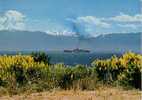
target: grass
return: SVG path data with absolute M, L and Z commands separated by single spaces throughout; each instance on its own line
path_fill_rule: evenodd
M 33 94 L 25 93 L 20 95 L 8 96 L 4 96 L 0 97 L 0 100 L 80 100 L 78 99 L 83 100 L 141 100 L 142 96 L 142 91 L 137 90 L 133 89 L 135 90 L 125 90 L 121 88 L 109 87 L 103 87 L 99 88 L 97 90 L 91 91 L 74 90 L 66 90 L 68 91 L 62 90 L 54 90 L 46 92 L 32 93 Z

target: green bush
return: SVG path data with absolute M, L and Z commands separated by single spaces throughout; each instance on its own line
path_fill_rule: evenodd
M 35 62 L 44 62 L 46 64 L 50 64 L 50 58 L 45 52 L 39 51 L 41 52 L 32 52 L 31 55 L 33 58 Z
M 110 82 L 112 83 L 116 81 L 120 82 L 120 84 L 127 86 L 129 85 L 130 86 L 141 89 L 141 85 L 142 77 L 141 79 L 142 67 L 142 55 L 133 53 L 132 52 L 128 52 L 126 53 L 122 56 L 123 57 L 118 58 L 115 56 L 114 55 L 111 59 L 103 60 L 95 60 L 92 64 L 92 66 L 94 66 L 98 75 L 98 77 L 99 79 L 104 81 L 106 83 Z
M 23 92 L 28 90 L 33 91 L 41 91 L 48 90 L 56 88 L 65 89 L 74 89 L 89 90 L 93 90 L 98 87 L 101 82 L 106 85 L 106 83 L 108 84 L 118 83 L 123 86 L 130 86 L 132 87 L 141 89 L 141 85 L 142 77 L 141 78 L 142 70 L 142 55 L 129 52 L 119 58 L 115 56 L 113 56 L 109 59 L 103 60 L 96 60 L 92 62 L 92 66 L 77 65 L 75 66 L 67 66 L 63 64 L 49 64 L 48 60 L 47 59 L 48 57 L 44 54 L 36 54 L 33 56 L 18 55 L 12 56 L 0 56 L 0 87 L 5 88 L 12 94 L 17 94 L 15 93 Z
M 88 70 L 90 69 L 85 66 L 81 65 L 75 65 L 77 66 L 73 67 L 73 78 L 76 80 L 90 76 L 91 72 L 90 71 L 92 70 Z
M 125 84 L 128 85 L 129 85 L 136 88 L 142 89 L 141 85 L 142 79 L 141 74 L 142 76 L 142 55 L 135 54 L 130 52 L 129 52 L 125 54 L 120 58 L 121 68 L 122 66 L 123 70 L 120 74 L 118 80 L 120 80 L 121 83 L 125 85 Z

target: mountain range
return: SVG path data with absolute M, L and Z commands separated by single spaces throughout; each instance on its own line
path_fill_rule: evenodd
M 141 52 L 141 38 L 142 34 L 141 32 L 133 33 L 116 33 L 104 35 L 101 35 L 97 37 L 80 38 L 76 36 L 60 36 L 50 35 L 44 32 L 36 31 L 37 32 L 25 31 L 9 31 L 3 30 L 5 31 L 0 31 L 0 51 L 28 51 L 39 50 L 54 51 L 62 51 L 66 49 L 73 49 L 78 48 L 85 49 L 89 50 L 93 52 L 124 52 L 128 51 Z

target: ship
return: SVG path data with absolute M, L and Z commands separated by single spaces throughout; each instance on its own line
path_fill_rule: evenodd
M 85 37 L 80 35 L 80 30 L 79 32 L 78 26 L 75 26 L 77 25 L 73 22 L 72 24 L 71 22 L 72 27 L 76 34 L 78 39 L 77 40 L 76 48 L 74 49 L 64 50 L 64 52 L 71 53 L 90 53 L 91 51 L 86 49 L 82 49 L 79 47 L 81 42 L 81 40 L 86 39 Z
M 64 52 L 71 53 L 90 53 L 90 50 L 83 49 L 75 48 L 77 49 L 68 50 L 64 50 Z

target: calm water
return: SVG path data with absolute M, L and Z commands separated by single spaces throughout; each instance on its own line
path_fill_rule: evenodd
M 75 65 L 77 64 L 90 65 L 93 60 L 98 59 L 104 59 L 109 58 L 114 55 L 119 56 L 122 54 L 114 53 L 73 53 L 57 52 L 47 52 L 47 53 L 49 56 L 51 60 L 52 65 L 53 64 L 58 63 L 63 63 L 67 65 Z M 1 50 L 0 54 L 2 55 L 5 54 L 10 55 L 14 55 L 18 53 L 13 51 L 9 52 L 2 52 Z M 22 54 L 28 54 L 31 52 L 19 52 Z

